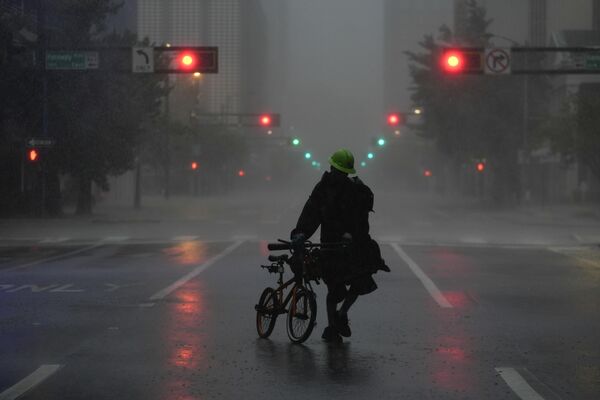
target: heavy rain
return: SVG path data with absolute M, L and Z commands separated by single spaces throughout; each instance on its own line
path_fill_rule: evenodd
M 600 0 L 0 0 L 0 399 L 383 399 L 598 400 L 600 389 Z

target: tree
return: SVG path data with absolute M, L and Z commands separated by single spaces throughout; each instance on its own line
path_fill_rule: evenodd
M 158 114 L 160 107 L 160 99 L 164 94 L 159 78 L 153 75 L 136 76 L 129 74 L 66 71 L 49 75 L 49 130 L 57 139 L 57 145 L 54 152 L 56 165 L 59 171 L 71 175 L 78 184 L 77 214 L 86 214 L 92 212 L 92 183 L 96 183 L 102 189 L 108 189 L 107 176 L 120 174 L 132 168 L 140 140 L 148 121 Z M 130 33 L 118 34 L 105 34 L 103 27 L 104 20 L 108 14 L 115 11 L 117 6 L 111 0 L 100 0 L 92 2 L 69 1 L 65 0 L 56 3 L 52 12 L 65 17 L 65 23 L 61 31 L 53 32 L 52 39 L 66 47 L 97 46 L 129 46 L 137 44 L 136 36 Z
M 488 31 L 493 20 L 486 18 L 486 10 L 474 0 L 467 2 L 465 25 L 459 36 L 444 25 L 440 29 L 437 41 L 432 35 L 426 36 L 420 44 L 424 53 L 407 52 L 410 64 L 410 72 L 414 82 L 412 98 L 413 103 L 426 109 L 423 125 L 418 129 L 421 135 L 435 140 L 440 152 L 450 157 L 456 176 L 463 164 L 471 165 L 475 159 L 487 159 L 487 172 L 492 179 L 492 196 L 498 203 L 504 203 L 518 195 L 520 189 L 517 152 L 522 140 L 523 106 L 515 100 L 523 97 L 523 81 L 510 76 L 502 77 L 468 76 L 469 75 L 447 76 L 439 68 L 440 47 L 455 45 L 479 47 L 487 47 L 492 36 Z
M 538 140 L 548 142 L 554 153 L 559 154 L 566 165 L 579 161 L 583 165 L 589 168 L 590 172 L 598 179 L 600 179 L 600 125 L 600 116 L 597 112 L 600 108 L 600 85 L 592 83 L 583 83 L 578 92 L 566 98 L 561 105 L 558 111 L 551 116 L 541 128 L 538 133 Z

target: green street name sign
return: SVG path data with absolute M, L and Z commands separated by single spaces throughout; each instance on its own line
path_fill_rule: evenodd
M 83 70 L 98 69 L 99 65 L 99 53 L 95 51 L 48 51 L 46 55 L 46 70 Z
M 585 68 L 588 69 L 600 69 L 600 54 L 588 54 L 585 59 Z

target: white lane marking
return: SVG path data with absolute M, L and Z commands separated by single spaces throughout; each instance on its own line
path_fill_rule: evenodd
M 103 245 L 103 243 L 98 243 L 88 246 L 69 252 L 42 259 L 37 260 L 27 263 L 19 265 L 9 268 L 1 270 L 1 272 L 8 272 L 25 268 L 38 265 L 55 261 L 63 259 L 69 258 L 78 254 L 83 253 L 88 251 L 99 247 Z
M 37 386 L 56 372 L 61 368 L 61 365 L 55 364 L 50 364 L 46 365 L 42 365 L 35 371 L 11 387 L 0 393 L 0 400 L 14 400 L 20 397 L 32 389 Z
M 57 237 L 53 238 L 46 238 L 40 241 L 40 243 L 45 244 L 51 244 L 65 242 L 70 240 L 70 238 L 68 237 Z
M 525 400 L 544 400 L 544 398 L 536 392 L 518 372 L 514 368 L 506 367 L 498 367 L 494 369 L 500 374 L 500 375 L 507 384 L 520 399 Z
M 422 283 L 426 289 L 438 304 L 441 308 L 454 308 L 447 300 L 440 291 L 435 284 L 408 255 L 404 251 L 397 243 L 392 243 L 391 246 L 405 262 L 410 268 L 417 277 Z
M 177 289 L 198 275 L 212 265 L 233 251 L 242 244 L 245 242 L 242 239 L 241 241 L 237 241 L 228 247 L 223 251 L 212 258 L 208 260 L 204 263 L 199 265 L 187 274 L 169 286 L 152 295 L 149 299 L 151 301 L 159 300 L 164 298 Z

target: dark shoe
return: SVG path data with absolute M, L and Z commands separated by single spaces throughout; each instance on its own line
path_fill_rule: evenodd
M 349 321 L 346 313 L 342 315 L 339 311 L 336 315 L 336 328 L 339 334 L 344 337 L 350 337 L 351 335 L 351 331 L 349 325 Z
M 327 342 L 334 343 L 342 343 L 342 337 L 340 336 L 335 328 L 329 326 L 324 329 L 322 336 L 322 339 Z

